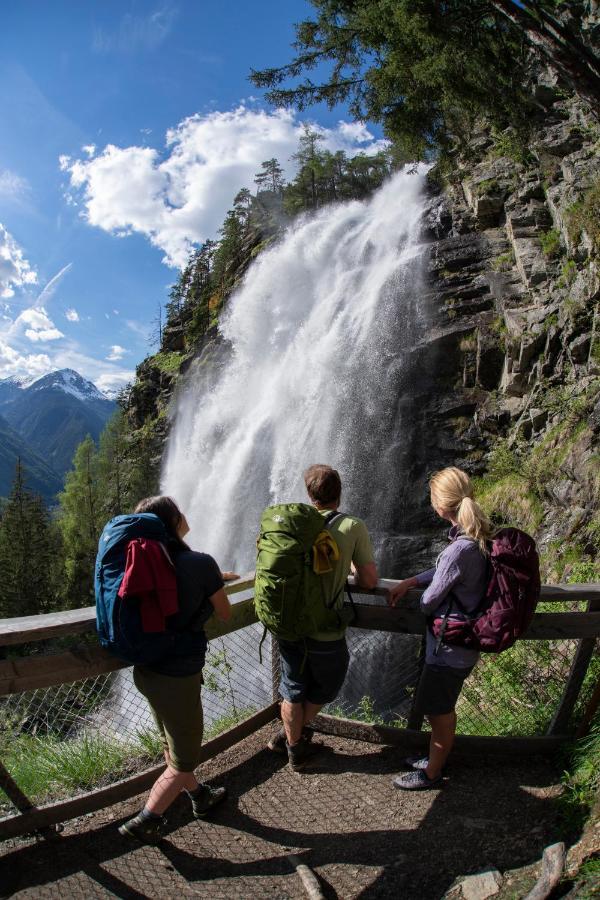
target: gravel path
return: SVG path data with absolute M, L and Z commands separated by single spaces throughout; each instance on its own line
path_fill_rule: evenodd
M 282 759 L 264 748 L 271 725 L 204 766 L 204 777 L 229 787 L 230 797 L 209 822 L 194 822 L 184 797 L 169 810 L 170 831 L 160 847 L 145 847 L 119 837 L 117 825 L 140 808 L 141 797 L 68 823 L 55 841 L 7 842 L 0 847 L 0 895 L 24 898 L 223 898 L 273 898 L 294 900 L 306 897 L 302 884 L 287 857 L 293 853 L 318 875 L 326 898 L 413 898 L 438 900 L 457 876 L 493 867 L 502 871 L 539 859 L 545 846 L 559 839 L 555 784 L 558 774 L 549 760 L 531 758 L 503 764 L 497 760 L 453 761 L 442 790 L 406 794 L 393 789 L 390 778 L 398 771 L 398 751 L 393 748 L 319 735 L 326 748 L 301 776 L 290 772 Z

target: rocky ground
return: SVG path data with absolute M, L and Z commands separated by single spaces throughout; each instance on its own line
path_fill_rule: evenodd
M 442 790 L 408 794 L 395 791 L 390 780 L 400 770 L 397 749 L 320 735 L 327 748 L 302 776 L 291 773 L 281 758 L 264 749 L 270 726 L 205 765 L 206 778 L 228 785 L 230 797 L 209 822 L 191 822 L 188 807 L 183 800 L 171 809 L 169 833 L 160 847 L 143 847 L 118 836 L 117 825 L 140 807 L 140 797 L 66 824 L 63 833 L 51 841 L 8 842 L 0 849 L 0 883 L 5 897 L 82 897 L 161 898 L 199 896 L 214 898 L 303 898 L 306 893 L 289 857 L 294 855 L 317 875 L 325 898 L 359 898 L 407 897 L 439 900 L 458 878 L 492 869 L 500 873 L 539 861 L 544 848 L 560 838 L 557 779 L 560 772 L 544 758 L 501 762 L 497 759 L 453 760 Z M 534 866 L 525 877 L 531 887 L 537 872 Z M 500 879 L 508 891 L 511 879 Z

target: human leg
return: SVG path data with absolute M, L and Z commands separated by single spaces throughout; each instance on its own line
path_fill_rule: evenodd
M 304 723 L 304 702 L 292 702 L 287 700 L 283 700 L 281 706 L 281 715 L 288 745 L 293 745 L 297 744 L 301 737 Z
M 137 666 L 134 670 L 134 681 L 140 691 L 147 699 L 165 745 L 166 768 L 153 785 L 143 810 L 133 819 L 121 826 L 120 832 L 153 844 L 162 837 L 160 825 L 164 823 L 163 814 L 182 791 L 186 791 L 192 801 L 193 814 L 197 817 L 203 817 L 208 810 L 227 795 L 224 788 L 212 788 L 199 782 L 193 771 L 199 763 L 203 729 L 203 715 L 200 692 L 202 681 L 201 673 L 180 678 L 162 675 Z
M 455 707 L 464 681 L 472 668 L 461 669 L 444 666 L 426 664 L 418 687 L 415 704 L 427 717 L 431 725 L 431 734 L 428 759 L 410 761 L 415 771 L 393 779 L 395 787 L 408 790 L 425 789 L 441 785 L 443 768 L 454 743 L 456 727 L 456 718 Z
M 429 749 L 429 762 L 425 771 L 428 778 L 435 781 L 440 775 L 453 745 L 455 735 L 457 718 L 454 709 L 452 712 L 441 715 L 429 715 L 428 719 L 431 726 L 431 735 Z

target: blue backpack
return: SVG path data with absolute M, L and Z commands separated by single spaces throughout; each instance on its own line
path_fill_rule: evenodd
M 106 524 L 100 537 L 95 568 L 96 624 L 99 640 L 102 646 L 115 656 L 131 664 L 149 665 L 167 657 L 183 655 L 194 651 L 201 637 L 192 632 L 181 633 L 170 631 L 159 633 L 143 633 L 139 605 L 131 598 L 123 601 L 118 594 L 125 570 L 128 543 L 137 538 L 151 539 L 167 544 L 168 536 L 164 525 L 157 515 L 149 513 L 116 516 Z

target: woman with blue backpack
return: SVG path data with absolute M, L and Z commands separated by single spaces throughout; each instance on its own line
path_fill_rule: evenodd
M 434 474 L 430 481 L 431 503 L 438 516 L 450 522 L 449 544 L 438 557 L 435 568 L 399 582 L 389 592 L 388 601 L 393 607 L 411 588 L 426 587 L 421 599 L 421 610 L 428 618 L 431 626 L 427 629 L 425 663 L 415 699 L 416 708 L 428 718 L 431 728 L 429 756 L 408 758 L 405 762 L 413 771 L 394 779 L 394 786 L 404 790 L 418 790 L 441 787 L 443 768 L 454 741 L 456 726 L 455 707 L 464 682 L 479 659 L 479 650 L 456 644 L 446 643 L 439 637 L 439 622 L 449 622 L 448 616 L 462 618 L 476 612 L 486 592 L 489 553 L 488 544 L 492 535 L 492 528 L 486 515 L 473 498 L 473 487 L 469 476 L 459 468 L 451 467 Z M 431 624 L 433 617 L 437 619 L 435 632 Z
M 134 513 L 155 515 L 164 526 L 167 538 L 166 550 L 175 570 L 177 611 L 167 618 L 167 630 L 176 635 L 193 635 L 195 639 L 187 643 L 173 644 L 173 650 L 154 661 L 134 666 L 133 676 L 136 687 L 147 699 L 164 744 L 167 767 L 154 784 L 142 810 L 119 828 L 121 834 L 152 844 L 161 840 L 166 822 L 163 815 L 172 802 L 185 790 L 191 800 L 193 815 L 197 818 L 204 818 L 210 809 L 225 798 L 227 789 L 199 783 L 193 772 L 200 762 L 203 731 L 203 713 L 201 699 L 202 672 L 207 645 L 204 624 L 213 611 L 224 622 L 230 618 L 231 608 L 224 590 L 224 578 L 215 560 L 209 555 L 191 550 L 183 540 L 189 529 L 186 518 L 171 498 L 160 496 L 141 500 Z

